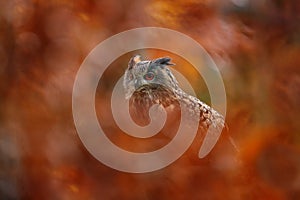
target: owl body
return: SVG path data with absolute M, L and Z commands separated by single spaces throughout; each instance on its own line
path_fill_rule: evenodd
M 168 67 L 175 64 L 169 62 L 171 59 L 166 57 L 148 61 L 141 61 L 141 57 L 139 55 L 132 57 L 128 64 L 128 69 L 126 70 L 123 82 L 126 94 L 126 98 L 129 99 L 131 111 L 138 119 L 147 123 L 150 122 L 149 115 L 149 110 L 154 104 L 158 104 L 164 107 L 168 112 L 180 114 L 182 108 L 187 113 L 186 116 L 191 122 L 196 120 L 199 124 L 199 128 L 203 132 L 212 126 L 218 130 L 222 130 L 224 126 L 224 120 L 223 116 L 206 104 L 201 101 L 197 98 L 186 93 L 180 88 L 176 79 Z

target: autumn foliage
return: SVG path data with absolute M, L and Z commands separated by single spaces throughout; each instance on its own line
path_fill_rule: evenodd
M 300 3 L 295 0 L 252 0 L 197 0 L 107 1 L 79 0 L 75 1 L 12 0 L 0 2 L 0 199 L 178 199 L 300 199 L 300 37 Z M 171 165 L 159 171 L 143 174 L 132 174 L 116 171 L 102 164 L 90 155 L 78 137 L 72 117 L 72 89 L 76 73 L 85 57 L 98 43 L 115 34 L 133 28 L 145 26 L 156 26 L 170 28 L 188 35 L 200 43 L 214 59 L 221 72 L 226 88 L 228 109 L 226 118 L 228 133 L 222 135 L 214 150 L 204 159 L 198 159 L 193 152 L 199 148 L 197 141 L 181 158 Z M 130 52 L 119 58 L 105 71 L 104 76 L 100 81 L 96 96 L 97 115 L 99 119 L 108 119 L 103 125 L 105 130 L 113 131 L 110 136 L 112 141 L 138 149 L 138 144 L 153 150 L 151 143 L 140 143 L 124 136 L 113 121 L 108 99 L 115 82 L 124 73 L 128 60 L 136 52 Z M 177 64 L 175 68 L 189 78 L 200 99 L 209 102 L 209 95 L 200 75 L 184 60 L 177 55 L 162 51 L 149 50 L 151 58 L 167 54 L 173 58 Z

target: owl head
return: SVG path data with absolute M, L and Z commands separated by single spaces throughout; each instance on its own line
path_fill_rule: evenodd
M 158 58 L 153 60 L 148 60 L 142 61 L 140 55 L 136 55 L 130 59 L 127 70 L 126 70 L 123 83 L 125 89 L 126 95 L 125 93 L 127 99 L 130 98 L 135 91 L 151 89 L 154 90 L 159 87 L 164 87 L 172 91 L 178 87 L 178 83 L 176 79 L 168 67 L 175 64 L 170 63 L 171 59 L 167 57 Z

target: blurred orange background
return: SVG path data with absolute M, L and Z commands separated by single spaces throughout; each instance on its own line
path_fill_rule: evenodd
M 80 0 L 76 1 L 60 0 L 13 0 L 0 2 L 0 195 L 0 199 L 251 199 L 300 199 L 300 62 L 300 3 L 295 0 L 196 0 L 108 1 Z M 218 65 L 225 83 L 228 107 L 226 119 L 229 129 L 228 135 L 223 135 L 212 152 L 204 159 L 191 158 L 190 151 L 170 166 L 155 172 L 143 174 L 132 174 L 116 171 L 102 164 L 90 155 L 81 142 L 76 132 L 72 116 L 72 89 L 76 73 L 84 59 L 93 48 L 102 41 L 122 31 L 143 26 L 157 26 L 173 29 L 188 35 L 200 43 L 208 52 Z M 97 97 L 105 96 L 111 92 L 115 80 L 123 74 L 129 59 L 134 52 L 123 56 L 107 70 L 97 93 Z M 174 59 L 178 61 L 176 68 L 189 78 L 200 99 L 209 101 L 206 87 L 198 74 L 174 54 Z M 96 103 L 100 110 L 106 104 L 99 98 Z M 229 134 L 238 148 L 233 147 L 228 138 Z M 166 52 L 152 52 L 153 58 Z

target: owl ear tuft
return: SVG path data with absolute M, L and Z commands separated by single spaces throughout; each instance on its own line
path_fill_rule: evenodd
M 170 62 L 171 60 L 171 58 L 167 57 L 163 57 L 161 58 L 156 59 L 152 62 L 163 65 L 175 65 L 175 64 Z
M 141 56 L 140 55 L 137 55 L 133 56 L 130 60 L 128 64 L 128 68 L 129 70 L 133 68 L 133 66 L 140 62 L 141 62 Z

